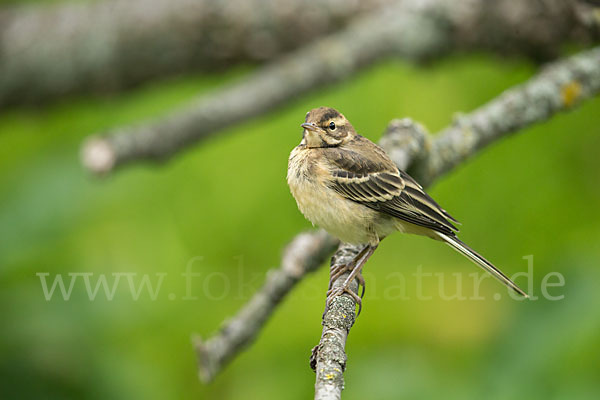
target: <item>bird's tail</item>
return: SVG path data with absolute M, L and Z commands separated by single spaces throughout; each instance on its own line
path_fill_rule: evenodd
M 497 268 L 483 257 L 455 236 L 449 236 L 440 232 L 436 232 L 441 238 L 445 242 L 456 250 L 464 255 L 488 272 L 495 278 L 518 293 L 526 298 L 530 297 L 529 296 Z

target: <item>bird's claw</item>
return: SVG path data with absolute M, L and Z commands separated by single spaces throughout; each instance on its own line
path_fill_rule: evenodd
M 347 293 L 350 297 L 354 299 L 359 308 L 356 316 L 360 315 L 362 308 L 362 299 L 365 293 L 366 287 L 366 283 L 361 273 L 361 269 L 378 245 L 367 245 L 355 256 L 353 260 L 346 264 L 339 265 L 335 265 L 331 271 L 325 310 L 322 317 L 324 317 L 330 306 L 334 298 Z M 348 288 L 355 278 L 360 288 L 362 286 L 361 296 Z M 338 280 L 341 276 L 349 271 L 349 273 L 341 286 L 334 288 L 334 282 Z
M 330 279 L 328 287 L 328 294 L 332 290 L 333 284 L 340 276 L 346 272 L 352 272 L 355 266 L 353 261 L 348 264 L 339 265 L 334 268 L 331 272 Z M 358 273 L 356 277 L 360 288 L 362 288 L 360 298 L 363 299 L 366 289 L 366 282 L 364 278 L 361 273 Z
M 360 314 L 362 309 L 362 295 L 364 295 L 364 285 L 363 290 L 361 296 L 358 296 L 355 292 L 351 290 L 345 285 L 334 289 L 329 289 L 327 293 L 326 306 L 324 311 L 323 316 L 327 313 L 331 304 L 335 298 L 344 294 L 347 294 L 354 299 L 359 308 L 357 314 L 357 318 Z

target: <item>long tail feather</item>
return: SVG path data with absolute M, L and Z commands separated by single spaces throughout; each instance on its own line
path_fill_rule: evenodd
M 442 233 L 436 232 L 444 241 L 456 250 L 464 255 L 488 272 L 495 278 L 512 289 L 517 293 L 527 298 L 530 297 L 502 272 L 482 256 L 456 237 L 447 235 Z

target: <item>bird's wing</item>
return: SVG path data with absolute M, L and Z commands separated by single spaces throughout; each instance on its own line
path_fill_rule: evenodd
M 525 297 L 528 295 L 496 267 L 456 237 L 457 228 L 451 223 L 458 222 L 436 203 L 412 177 L 397 168 L 381 148 L 358 135 L 354 149 L 351 141 L 345 149 L 336 148 L 326 149 L 324 153 L 330 167 L 329 187 L 347 199 L 402 220 L 431 229 L 445 242 L 480 266 L 506 285 Z
M 442 213 L 444 217 L 458 224 L 461 224 L 444 209 L 432 198 L 426 193 L 420 184 L 415 181 L 412 177 L 405 172 L 399 169 L 400 176 L 404 179 L 406 183 L 406 187 L 412 196 L 420 198 L 422 202 L 427 204 L 433 209 L 437 211 Z
M 398 170 L 385 154 L 381 155 L 382 150 L 378 148 L 377 154 L 371 154 L 367 157 L 358 152 L 347 150 L 339 150 L 335 156 L 330 158 L 334 167 L 331 172 L 330 187 L 343 197 L 399 219 L 449 235 L 453 235 L 458 230 L 449 220 L 456 221 L 431 198 L 416 181 L 403 171 Z

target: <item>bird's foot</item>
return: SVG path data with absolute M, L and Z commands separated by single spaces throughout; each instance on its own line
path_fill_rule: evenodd
M 326 306 L 323 314 L 323 318 L 328 311 L 331 304 L 335 298 L 344 294 L 349 294 L 354 300 L 360 309 L 358 309 L 357 318 L 360 313 L 362 309 L 362 296 L 358 296 L 355 292 L 349 289 L 348 285 L 344 285 L 336 288 L 329 289 L 327 293 Z M 364 295 L 364 289 L 363 292 Z
M 363 266 L 376 249 L 378 245 L 367 245 L 357 254 L 351 262 L 343 265 L 334 266 L 330 274 L 330 280 L 328 288 L 326 306 L 323 315 L 324 317 L 334 299 L 339 296 L 347 293 L 350 297 L 354 299 L 356 303 L 359 307 L 357 315 L 360 315 L 362 308 L 362 298 L 364 295 L 366 288 L 366 284 L 361 272 Z M 355 278 L 358 282 L 359 289 L 362 285 L 362 291 L 360 296 L 348 288 Z M 349 272 L 349 273 L 341 286 L 334 288 L 334 282 L 338 280 L 342 275 Z
M 331 272 L 330 277 L 328 288 L 328 293 L 332 291 L 333 284 L 339 277 L 345 273 L 354 271 L 355 267 L 355 261 L 351 261 L 350 263 L 336 266 L 334 268 Z M 361 300 L 363 298 L 366 290 L 366 282 L 360 271 L 358 272 L 355 277 L 357 280 L 360 288 L 362 288 L 360 296 Z

